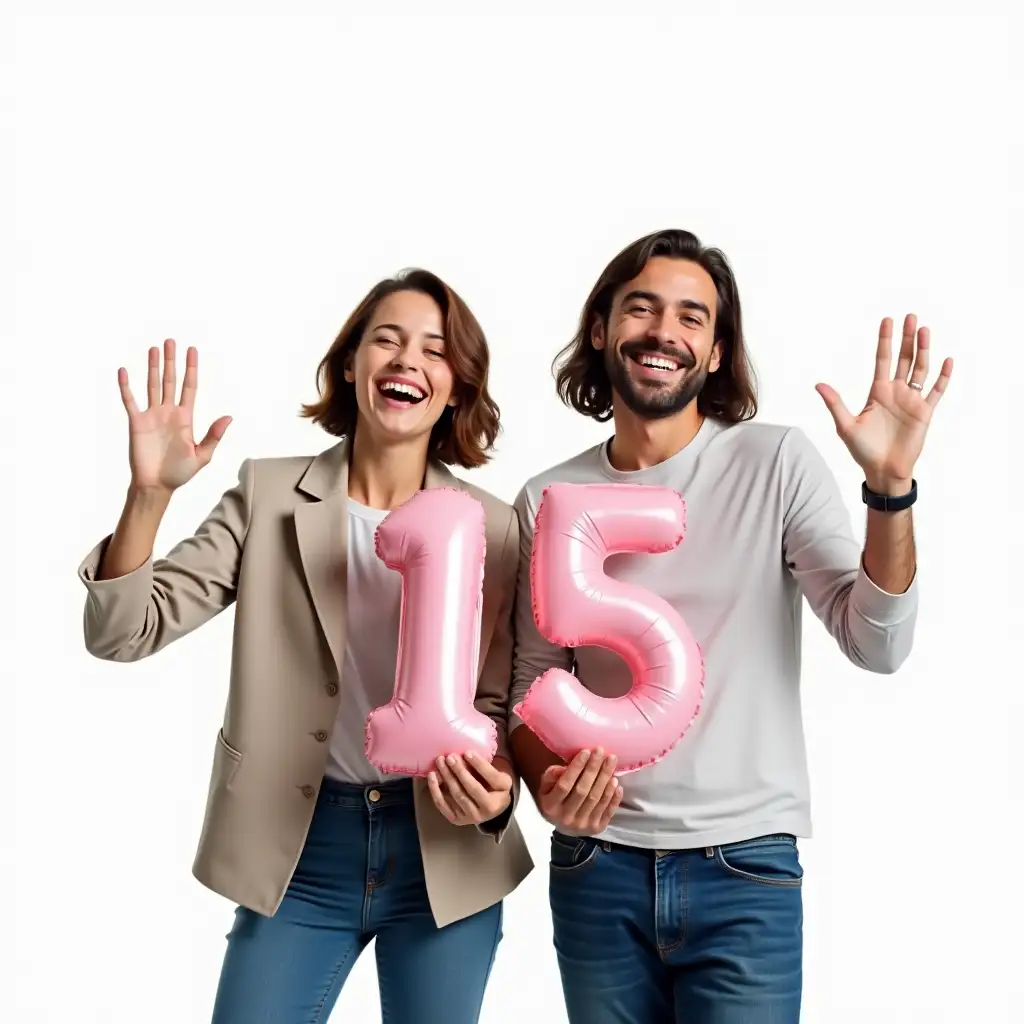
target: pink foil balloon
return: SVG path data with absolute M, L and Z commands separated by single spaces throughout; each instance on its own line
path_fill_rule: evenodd
M 556 484 L 545 489 L 537 514 L 531 562 L 531 589 L 535 622 L 543 637 L 564 647 L 599 646 L 617 653 L 626 661 L 634 680 L 629 694 L 613 699 L 592 694 L 575 676 L 557 667 L 539 676 L 515 711 L 548 748 L 568 762 L 579 750 L 600 748 L 618 757 L 617 774 L 633 771 L 662 758 L 683 737 L 699 710 L 703 689 L 703 660 L 698 646 L 680 615 L 661 598 L 637 586 L 615 580 L 604 573 L 604 560 L 613 553 L 661 553 L 676 548 L 684 536 L 685 508 L 681 495 L 667 488 L 627 484 Z
M 475 709 L 480 639 L 485 548 L 485 515 L 482 504 L 465 492 L 451 487 L 423 490 L 387 516 L 375 533 L 376 555 L 403 576 L 402 599 L 394 698 L 367 716 L 365 754 L 381 771 L 410 775 L 428 775 L 439 756 L 471 751 L 490 761 L 498 750 L 495 722 Z

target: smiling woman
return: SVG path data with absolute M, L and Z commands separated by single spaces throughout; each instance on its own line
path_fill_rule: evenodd
M 380 282 L 367 294 L 345 323 L 317 371 L 321 399 L 303 407 L 303 414 L 336 436 L 357 436 L 357 424 L 381 440 L 398 441 L 429 433 L 428 454 L 448 464 L 472 469 L 485 463 L 499 430 L 499 410 L 486 388 L 490 357 L 483 331 L 464 301 L 437 276 L 419 268 Z
M 341 440 L 317 456 L 248 460 L 207 521 L 162 559 L 152 560 L 153 541 L 172 493 L 208 464 L 230 420 L 222 416 L 196 445 L 192 417 L 198 382 L 198 352 L 190 348 L 179 401 L 173 340 L 149 357 L 148 409 L 136 406 L 123 367 L 118 376 L 129 423 L 130 494 L 117 529 L 87 556 L 78 572 L 87 589 L 85 640 L 91 654 L 113 661 L 139 661 L 192 631 L 232 603 L 236 606 L 229 700 L 216 744 L 208 803 L 194 870 L 199 880 L 237 905 L 216 997 L 213 1024 L 294 1024 L 327 1017 L 358 955 L 374 939 L 382 1001 L 396 1024 L 475 1024 L 501 932 L 502 902 L 533 867 L 512 815 L 518 790 L 507 754 L 507 710 L 512 658 L 512 616 L 519 552 L 518 521 L 511 507 L 450 473 L 447 465 L 469 468 L 485 463 L 498 431 L 498 410 L 487 389 L 489 355 L 483 331 L 465 303 L 438 277 L 419 269 L 376 284 L 351 314 L 318 368 L 319 399 L 302 412 Z M 491 762 L 454 750 L 425 780 L 381 771 L 365 757 L 366 717 L 394 695 L 403 581 L 375 552 L 375 530 L 392 511 L 423 488 L 461 488 L 484 507 L 486 542 L 475 708 L 494 722 L 498 752 Z

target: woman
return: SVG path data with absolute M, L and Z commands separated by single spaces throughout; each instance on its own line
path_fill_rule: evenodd
M 358 953 L 374 938 L 385 1024 L 475 1023 L 501 930 L 502 900 L 533 867 L 512 815 L 517 789 L 505 747 L 507 696 L 511 675 L 511 619 L 518 554 L 518 525 L 512 508 L 450 474 L 445 463 L 470 468 L 486 461 L 498 430 L 498 411 L 487 390 L 488 352 L 483 332 L 464 302 L 436 276 L 419 270 L 377 284 L 352 314 L 319 367 L 320 400 L 302 412 L 342 441 L 318 456 L 243 462 L 238 481 L 194 534 L 154 563 L 151 549 L 170 496 L 209 462 L 230 421 L 219 418 L 198 445 L 193 442 L 192 415 L 198 380 L 198 354 L 190 348 L 177 404 L 174 343 L 165 342 L 161 381 L 159 350 L 149 351 L 148 409 L 137 408 L 123 368 L 118 379 L 128 416 L 131 483 L 118 528 L 84 561 L 86 647 L 99 658 L 127 662 L 151 655 L 236 602 L 230 696 L 215 748 L 209 797 L 194 873 L 201 882 L 239 905 L 229 939 L 213 1016 L 215 1024 L 302 1024 L 326 1020 Z M 390 699 L 394 686 L 401 580 L 375 556 L 372 534 L 387 513 L 425 487 L 461 487 L 483 503 L 487 542 L 477 707 L 497 723 L 500 747 L 493 763 L 441 762 L 428 781 L 385 776 L 368 762 L 362 748 L 367 712 Z

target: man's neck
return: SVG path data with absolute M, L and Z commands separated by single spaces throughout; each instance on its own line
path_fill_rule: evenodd
M 621 472 L 631 472 L 651 467 L 667 460 L 687 446 L 697 434 L 705 418 L 699 411 L 695 400 L 676 415 L 662 419 L 644 419 L 625 407 L 616 396 L 614 400 L 613 417 L 615 432 L 608 450 L 609 460 L 614 468 Z
M 416 441 L 395 445 L 381 445 L 365 430 L 357 430 L 351 448 L 348 482 L 348 494 L 353 500 L 369 507 L 383 510 L 395 508 L 410 499 L 422 486 L 427 462 L 426 441 Z

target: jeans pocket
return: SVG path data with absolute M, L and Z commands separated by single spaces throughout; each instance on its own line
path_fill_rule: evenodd
M 803 873 L 795 838 L 787 835 L 776 835 L 715 847 L 715 859 L 718 865 L 731 876 L 758 884 L 788 888 L 796 888 L 802 885 Z
M 601 845 L 599 841 L 591 837 L 575 837 L 555 831 L 551 835 L 550 854 L 550 867 L 552 871 L 562 874 L 579 872 L 593 865 L 600 853 Z

